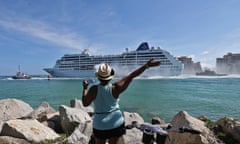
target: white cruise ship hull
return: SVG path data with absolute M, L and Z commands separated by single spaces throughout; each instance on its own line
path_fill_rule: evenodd
M 95 77 L 95 74 L 96 70 L 86 70 L 82 71 L 66 70 L 65 71 L 57 69 L 51 68 L 45 68 L 47 69 L 43 69 L 47 72 L 52 76 L 55 77 L 78 77 L 82 78 L 91 77 Z M 167 68 L 166 68 L 159 66 L 160 67 L 155 67 L 147 70 L 141 75 L 144 77 L 148 77 L 165 76 L 177 76 L 181 74 L 181 70 L 175 70 Z M 140 66 L 130 67 L 126 68 L 126 67 L 117 66 L 113 65 L 112 67 L 114 68 L 116 75 L 114 76 L 119 77 L 125 76 Z
M 103 56 L 99 55 L 91 56 L 85 51 L 80 54 L 67 54 L 60 58 L 62 59 L 57 60 L 55 66 L 52 68 L 45 68 L 44 70 L 54 77 L 94 77 L 96 69 L 100 63 L 107 63 L 114 68 L 117 77 L 125 76 L 134 70 L 146 63 L 150 59 L 152 58 L 157 61 L 161 62 L 160 66 L 152 68 L 147 70 L 146 72 L 141 75 L 145 77 L 160 76 L 177 76 L 181 74 L 183 68 L 183 64 L 174 57 L 168 52 L 159 48 L 156 49 L 152 48 L 150 49 L 147 43 L 143 43 L 134 51 L 127 51 L 121 54 L 115 55 L 107 55 Z
M 43 69 L 47 72 L 52 76 L 55 77 L 92 77 L 94 76 L 94 72 L 96 71 L 92 70 L 86 70 L 82 71 L 70 70 L 63 70 L 51 68 L 45 68 L 47 69 Z

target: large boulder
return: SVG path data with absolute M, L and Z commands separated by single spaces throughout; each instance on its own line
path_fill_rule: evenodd
M 131 129 L 127 129 L 126 131 L 126 135 L 124 135 L 124 142 L 127 144 L 141 144 L 142 138 L 142 132 L 139 130 L 135 128 Z M 135 121 L 139 124 L 140 124 L 144 123 L 144 119 L 137 113 L 135 113 L 123 112 L 125 121 L 125 125 L 131 125 L 133 121 Z
M 234 119 L 229 117 L 225 117 L 220 119 L 216 122 L 219 126 L 221 126 L 223 132 L 224 132 L 228 134 L 229 134 L 240 143 L 240 121 L 239 121 L 236 119 Z
M 36 120 L 32 120 L 28 119 L 29 120 L 10 120 L 4 123 L 1 133 L 2 136 L 9 136 L 22 139 L 25 139 L 30 142 L 37 143 L 44 142 L 42 141 L 49 140 L 53 140 L 59 137 L 60 136 L 53 131 L 53 130 L 48 127 L 45 126 Z
M 1 134 L 2 127 L 4 123 L 3 121 L 0 121 L 0 132 Z
M 83 126 L 92 121 L 91 117 L 88 114 L 88 113 L 80 109 L 68 107 L 63 105 L 62 104 L 59 108 L 60 116 L 60 120 L 63 131 L 70 136 L 77 126 L 78 127 L 79 125 Z
M 20 100 L 14 99 L 2 99 L 4 100 L 0 100 L 0 121 L 5 121 L 15 119 L 21 118 L 26 116 L 33 111 L 33 108 L 28 104 Z
M 50 127 L 51 128 L 56 132 L 59 133 L 63 133 L 62 127 L 61 124 L 60 116 L 59 112 L 54 112 L 56 113 L 51 113 L 46 115 L 46 120 L 42 122 L 40 122 L 46 126 Z
M 68 138 L 68 142 L 71 144 L 85 144 L 89 143 L 92 133 L 92 122 L 88 122 L 90 123 L 86 123 L 83 125 L 78 125 L 78 127 L 76 127 L 74 131 Z
M 68 142 L 72 144 L 87 144 L 90 140 L 92 132 L 92 121 L 84 124 L 79 124 L 78 127 L 76 127 L 74 131 L 68 138 Z M 135 128 L 131 129 L 129 129 L 126 131 L 126 135 L 124 135 L 124 142 L 127 144 L 131 144 L 142 143 L 142 132 L 139 130 Z M 133 113 L 125 112 L 123 113 L 124 115 L 125 121 L 125 125 L 131 125 L 133 121 L 135 121 L 140 124 L 144 123 L 144 121 L 142 117 L 137 113 Z
M 16 138 L 7 136 L 0 136 L 0 143 L 3 144 L 31 144 L 31 143 L 23 139 Z
M 86 112 L 90 114 L 91 115 L 92 115 L 94 111 L 93 108 L 94 107 L 89 106 L 85 107 L 84 105 L 83 107 L 82 101 L 77 99 L 72 99 L 70 102 L 70 106 L 73 108 L 77 108 L 81 109 Z
M 47 102 L 42 102 L 39 106 L 28 115 L 27 118 L 36 119 L 40 122 L 46 121 L 47 119 L 47 115 L 50 114 L 54 113 L 57 111 L 51 107 Z
M 206 127 L 204 122 L 198 119 L 191 116 L 185 111 L 181 111 L 176 115 L 175 115 L 171 123 L 173 127 L 172 128 L 173 130 L 175 129 L 176 131 L 170 131 L 168 134 L 169 138 L 169 139 L 166 140 L 165 144 L 179 144 L 180 141 L 181 143 L 182 144 L 219 144 L 219 142 L 215 136 L 212 131 L 211 131 Z M 179 128 L 187 128 L 192 130 L 196 130 L 200 132 L 200 134 L 196 134 L 188 132 L 182 132 L 184 133 L 177 132 Z

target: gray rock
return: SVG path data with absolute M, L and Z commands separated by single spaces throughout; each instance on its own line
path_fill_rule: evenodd
M 79 124 L 81 125 L 85 125 L 85 123 L 88 123 L 92 121 L 91 117 L 88 114 L 88 113 L 80 109 L 67 107 L 67 106 L 62 105 L 59 107 L 60 117 L 61 125 L 64 132 L 69 135 L 72 134 L 72 133 Z
M 31 144 L 29 142 L 23 139 L 16 138 L 7 136 L 0 136 L 0 143 L 3 144 Z
M 126 131 L 126 135 L 124 135 L 124 142 L 127 144 L 141 144 L 142 138 L 142 132 L 139 130 L 135 128 L 131 129 L 130 129 Z M 142 117 L 137 113 L 134 113 L 124 112 L 125 125 L 128 125 L 132 123 L 132 121 L 138 121 L 136 122 L 140 124 L 144 123 L 144 121 Z
M 144 123 L 144 119 L 137 113 L 123 112 L 125 123 L 127 125 L 132 123 L 132 121 L 136 121 L 141 124 L 142 123 Z
M 180 141 L 181 143 L 182 144 L 219 144 L 218 140 L 215 136 L 212 131 L 211 131 L 206 127 L 204 122 L 198 119 L 191 116 L 186 112 L 185 111 L 181 111 L 176 115 L 175 115 L 172 121 L 173 129 L 177 129 L 183 127 L 192 129 L 197 130 L 201 132 L 201 134 L 194 134 L 187 132 L 181 133 L 173 131 L 168 133 L 169 139 L 170 140 L 166 140 L 165 144 L 179 144 Z
M 70 101 L 70 104 L 72 108 L 77 108 L 81 109 L 86 112 L 90 114 L 91 115 L 92 115 L 94 111 L 93 109 L 94 108 L 90 106 L 84 107 L 81 100 L 75 99 L 74 99 Z
M 224 132 L 229 134 L 233 136 L 233 138 L 237 140 L 240 144 L 240 121 L 238 121 L 235 119 L 229 117 L 225 117 L 220 119 L 216 122 L 216 123 L 221 126 L 221 127 Z
M 47 121 L 44 122 L 48 124 L 46 125 L 51 128 L 56 132 L 59 133 L 63 133 L 62 127 L 61 124 L 60 116 L 59 112 L 55 112 L 55 113 L 48 114 L 47 117 Z
M 33 111 L 33 108 L 28 104 L 20 100 L 14 99 L 2 99 L 4 100 L 0 100 L 0 121 L 5 121 L 9 120 L 16 119 L 23 117 L 24 117 Z
M 1 121 L 0 122 L 0 135 L 1 133 L 3 124 L 5 123 Z
M 68 139 L 68 143 L 71 144 L 88 144 L 89 142 L 89 137 L 88 137 L 80 132 L 81 131 L 74 131 L 74 132 Z
M 46 121 L 47 119 L 47 115 L 53 113 L 54 113 L 57 111 L 55 110 L 46 102 L 42 102 L 38 107 L 39 108 L 37 108 L 28 115 L 27 118 L 36 119 L 40 122 Z
M 9 136 L 17 138 L 24 139 L 30 142 L 39 143 L 44 141 L 45 140 L 51 140 L 55 139 L 59 137 L 59 135 L 57 134 L 51 129 L 38 122 L 37 120 L 33 120 L 27 119 L 29 120 L 10 120 L 4 123 L 1 134 L 3 136 Z
M 154 124 L 165 124 L 165 121 L 162 120 L 158 117 L 153 117 L 151 123 Z
M 85 125 L 79 125 L 79 126 L 75 128 L 74 132 L 68 137 L 68 142 L 71 144 L 87 144 L 90 140 L 90 138 L 92 134 L 92 122 L 88 122 L 90 123 L 85 123 Z

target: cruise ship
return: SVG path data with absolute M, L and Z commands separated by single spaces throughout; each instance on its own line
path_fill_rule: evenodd
M 56 61 L 55 67 L 51 68 L 44 68 L 44 70 L 54 77 L 78 77 L 82 78 L 89 77 L 94 77 L 97 68 L 99 64 L 103 63 L 107 63 L 114 68 L 117 77 L 119 76 L 123 76 L 127 74 L 140 66 L 144 64 L 150 59 L 152 58 L 157 61 L 161 62 L 160 66 L 149 69 L 142 76 L 148 77 L 149 76 L 177 76 L 181 74 L 183 69 L 183 64 L 168 52 L 164 50 L 159 47 L 156 48 L 152 47 L 150 48 L 147 42 L 142 42 L 139 46 L 135 51 L 130 51 L 126 47 L 126 51 L 121 54 L 111 55 L 91 55 L 85 50 L 79 54 L 66 54 Z

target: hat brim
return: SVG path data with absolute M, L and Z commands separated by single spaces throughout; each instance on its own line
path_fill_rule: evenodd
M 106 76 L 108 77 L 103 77 L 99 76 L 97 72 L 95 73 L 96 77 L 97 77 L 102 80 L 111 80 L 114 76 L 115 75 Z

